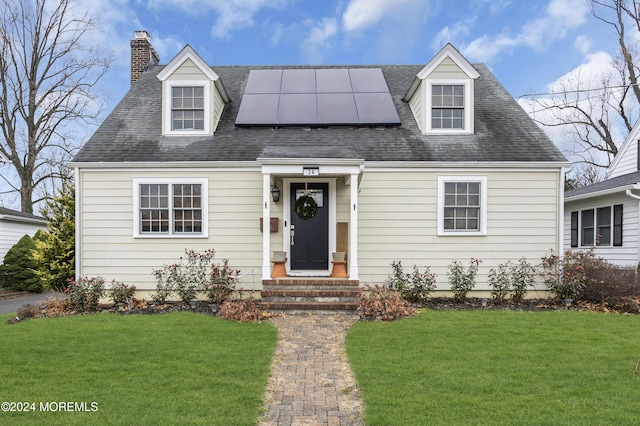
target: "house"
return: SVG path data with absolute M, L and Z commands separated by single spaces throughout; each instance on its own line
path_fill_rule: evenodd
M 616 265 L 637 267 L 640 261 L 640 235 L 639 230 L 640 196 L 640 124 L 639 120 L 626 138 L 607 170 L 606 179 L 594 184 L 565 192 L 564 249 L 581 250 L 594 247 L 596 255 Z
M 38 230 L 47 228 L 47 220 L 42 217 L 2 207 L 0 207 L 0 263 L 1 265 L 7 252 L 26 234 L 34 236 Z
M 115 279 L 147 291 L 156 288 L 151 270 L 174 262 L 188 249 L 200 251 L 214 247 L 218 259 L 226 258 L 245 274 L 242 286 L 259 290 L 272 273 L 272 251 L 285 251 L 285 275 L 324 277 L 332 273 L 331 252 L 346 251 L 345 275 L 361 285 L 386 282 L 394 259 L 408 265 L 429 266 L 439 275 L 438 287 L 447 289 L 446 270 L 453 260 L 468 261 L 472 256 L 483 260 L 478 288 L 485 288 L 489 268 L 525 257 L 535 264 L 547 251 L 562 247 L 562 213 L 565 158 L 483 64 L 470 64 L 450 43 L 422 65 L 330 66 L 210 66 L 188 45 L 162 67 L 145 31 L 139 31 L 132 43 L 132 87 L 74 159 L 77 205 L 77 274 Z

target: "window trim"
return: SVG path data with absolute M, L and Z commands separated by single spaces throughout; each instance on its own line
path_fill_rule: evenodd
M 624 225 L 624 203 L 618 203 L 616 204 L 609 204 L 596 206 L 572 211 L 570 214 L 570 226 L 571 232 L 570 247 L 575 248 L 587 248 L 592 247 L 601 248 L 622 247 L 624 239 L 623 235 Z M 599 225 L 598 216 L 598 210 L 610 208 L 609 235 L 610 244 L 597 244 L 597 238 Z M 585 244 L 584 239 L 583 213 L 590 211 L 593 213 L 593 227 L 594 240 Z M 620 220 L 616 221 L 618 215 Z
M 487 176 L 463 176 L 457 175 L 455 176 L 438 176 L 437 218 L 438 236 L 487 236 L 487 218 L 488 214 L 487 205 Z M 446 230 L 444 227 L 444 199 L 445 183 L 480 183 L 480 201 L 479 205 L 480 209 L 479 230 L 475 231 L 461 230 Z
M 212 83 L 207 80 L 167 80 L 163 82 L 164 87 L 163 94 L 163 123 L 164 135 L 169 136 L 194 136 L 209 135 L 210 133 L 212 118 L 211 119 L 212 104 L 210 88 Z M 172 130 L 172 93 L 174 87 L 203 87 L 204 115 L 204 128 L 201 130 Z
M 431 134 L 467 134 L 473 132 L 472 111 L 472 87 L 471 80 L 467 79 L 427 79 L 425 99 L 426 104 L 425 119 L 425 125 L 426 133 Z M 464 124 L 463 128 L 458 129 L 440 128 L 432 128 L 432 119 L 431 121 L 433 107 L 432 100 L 433 86 L 447 85 L 456 85 L 464 87 L 464 99 L 463 116 Z
M 208 222 L 208 178 L 133 178 L 133 238 L 177 238 L 181 239 L 190 238 L 208 238 L 208 233 L 209 229 Z M 142 233 L 140 229 L 140 184 L 165 184 L 169 185 L 169 232 L 165 233 Z M 197 184 L 201 185 L 201 193 L 202 231 L 199 233 L 173 233 L 173 185 L 178 185 L 180 184 Z

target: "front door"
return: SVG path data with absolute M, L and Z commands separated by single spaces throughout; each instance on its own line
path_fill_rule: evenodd
M 328 270 L 329 234 L 328 230 L 329 220 L 328 191 L 329 183 L 291 183 L 291 229 L 290 256 L 292 270 Z M 313 217 L 303 219 L 296 212 L 296 201 L 306 194 L 312 196 L 317 205 L 317 209 Z

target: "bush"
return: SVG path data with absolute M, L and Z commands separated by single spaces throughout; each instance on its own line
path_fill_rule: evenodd
M 511 290 L 511 271 L 513 266 L 510 261 L 503 264 L 499 264 L 497 269 L 491 269 L 488 276 L 488 282 L 492 289 L 491 293 L 493 302 L 499 304 L 505 301 Z
M 512 299 L 515 303 L 520 303 L 525 297 L 527 292 L 527 288 L 535 286 L 536 268 L 529 263 L 525 258 L 521 258 L 517 265 L 511 265 L 510 272 L 513 292 Z
M 391 265 L 393 273 L 388 279 L 387 283 L 390 289 L 396 290 L 402 298 L 410 302 L 420 303 L 426 301 L 431 293 L 436 287 L 435 282 L 436 274 L 432 273 L 429 267 L 425 267 L 425 272 L 421 273 L 414 264 L 412 273 L 405 273 L 400 261 L 393 261 Z
M 129 286 L 126 284 L 113 280 L 111 284 L 110 295 L 111 293 L 111 298 L 114 304 L 123 303 L 128 304 L 132 302 L 135 295 L 136 290 L 136 286 Z
M 38 263 L 34 261 L 32 254 L 36 246 L 34 240 L 28 235 L 24 235 L 7 253 L 4 258 L 4 262 L 0 267 L 0 282 L 4 287 L 19 291 L 42 292 L 43 288 L 41 279 L 35 271 Z
M 68 280 L 68 284 L 64 291 L 67 297 L 65 302 L 69 308 L 79 312 L 95 311 L 99 306 L 99 300 L 104 296 L 105 292 L 104 279 L 101 277 L 81 277 L 76 282 L 73 278 Z
M 224 258 L 222 264 L 212 264 L 211 269 L 210 280 L 206 287 L 207 297 L 210 303 L 215 303 L 220 305 L 228 299 L 236 288 L 237 277 L 241 271 L 232 269 L 228 266 L 229 260 Z
M 361 311 L 361 317 L 367 319 L 380 319 L 384 321 L 388 321 L 417 314 L 417 310 L 410 306 L 406 300 L 401 299 L 395 291 L 385 286 L 374 285 L 376 286 L 366 286 L 366 292 L 361 293 L 359 301 L 359 308 Z
M 461 302 L 466 299 L 468 292 L 475 288 L 478 268 L 479 264 L 483 261 L 471 257 L 469 266 L 466 270 L 460 261 L 454 260 L 450 266 L 447 274 L 451 290 L 454 294 L 454 301 Z

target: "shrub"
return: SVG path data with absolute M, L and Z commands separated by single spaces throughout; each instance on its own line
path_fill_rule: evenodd
M 405 273 L 400 261 L 393 261 L 391 265 L 393 273 L 388 279 L 388 287 L 397 291 L 402 298 L 410 302 L 414 302 L 418 303 L 426 301 L 431 293 L 436 287 L 435 282 L 436 274 L 432 273 L 429 267 L 425 267 L 425 270 L 422 274 L 414 264 L 412 273 Z
M 210 302 L 220 305 L 228 299 L 236 288 L 237 277 L 241 271 L 229 268 L 229 259 L 223 259 L 222 264 L 212 264 L 210 276 L 210 280 L 206 287 L 207 297 Z
M 519 303 L 523 300 L 526 295 L 528 287 L 533 287 L 535 283 L 536 272 L 536 268 L 532 266 L 524 257 L 519 260 L 518 264 L 511 266 L 510 271 L 513 292 L 512 299 L 514 302 Z
M 384 321 L 388 321 L 417 314 L 417 310 L 410 306 L 406 300 L 401 299 L 395 291 L 385 286 L 376 285 L 366 287 L 366 293 L 362 293 L 359 300 L 359 308 L 361 311 L 361 317 L 367 319 L 380 319 Z
M 475 288 L 478 268 L 479 264 L 483 261 L 471 257 L 469 267 L 465 269 L 461 262 L 454 260 L 449 267 L 447 274 L 451 290 L 454 294 L 454 300 L 458 302 L 464 301 L 466 299 L 468 292 Z
M 136 286 L 129 286 L 126 284 L 113 280 L 111 286 L 110 294 L 114 304 L 123 303 L 128 304 L 133 301 L 136 290 Z
M 25 304 L 20 307 L 17 312 L 17 317 L 21 320 L 23 320 L 27 318 L 34 318 L 38 316 L 39 314 L 39 308 L 30 304 Z
M 4 262 L 0 267 L 0 282 L 5 287 L 18 291 L 41 292 L 43 289 L 41 279 L 35 271 L 37 264 L 34 260 L 32 254 L 36 246 L 34 240 L 28 235 L 24 235 L 6 254 L 4 258 Z
M 488 276 L 488 282 L 492 289 L 491 293 L 493 302 L 498 304 L 505 301 L 511 290 L 511 271 L 513 266 L 510 261 L 503 264 L 499 264 L 497 269 L 491 269 Z
M 64 291 L 67 296 L 65 303 L 72 309 L 80 312 L 91 311 L 95 311 L 99 306 L 99 300 L 105 295 L 104 279 L 101 277 L 82 277 L 77 280 L 71 279 L 68 280 L 68 284 Z
M 568 250 L 564 252 L 564 258 L 561 259 L 551 250 L 549 254 L 542 258 L 541 267 L 545 285 L 557 300 L 570 299 L 577 300 L 582 296 L 583 290 L 586 280 L 586 274 L 583 262 L 586 257 L 593 255 L 595 249 L 591 249 L 585 252 Z M 589 251 L 592 254 L 584 254 Z

